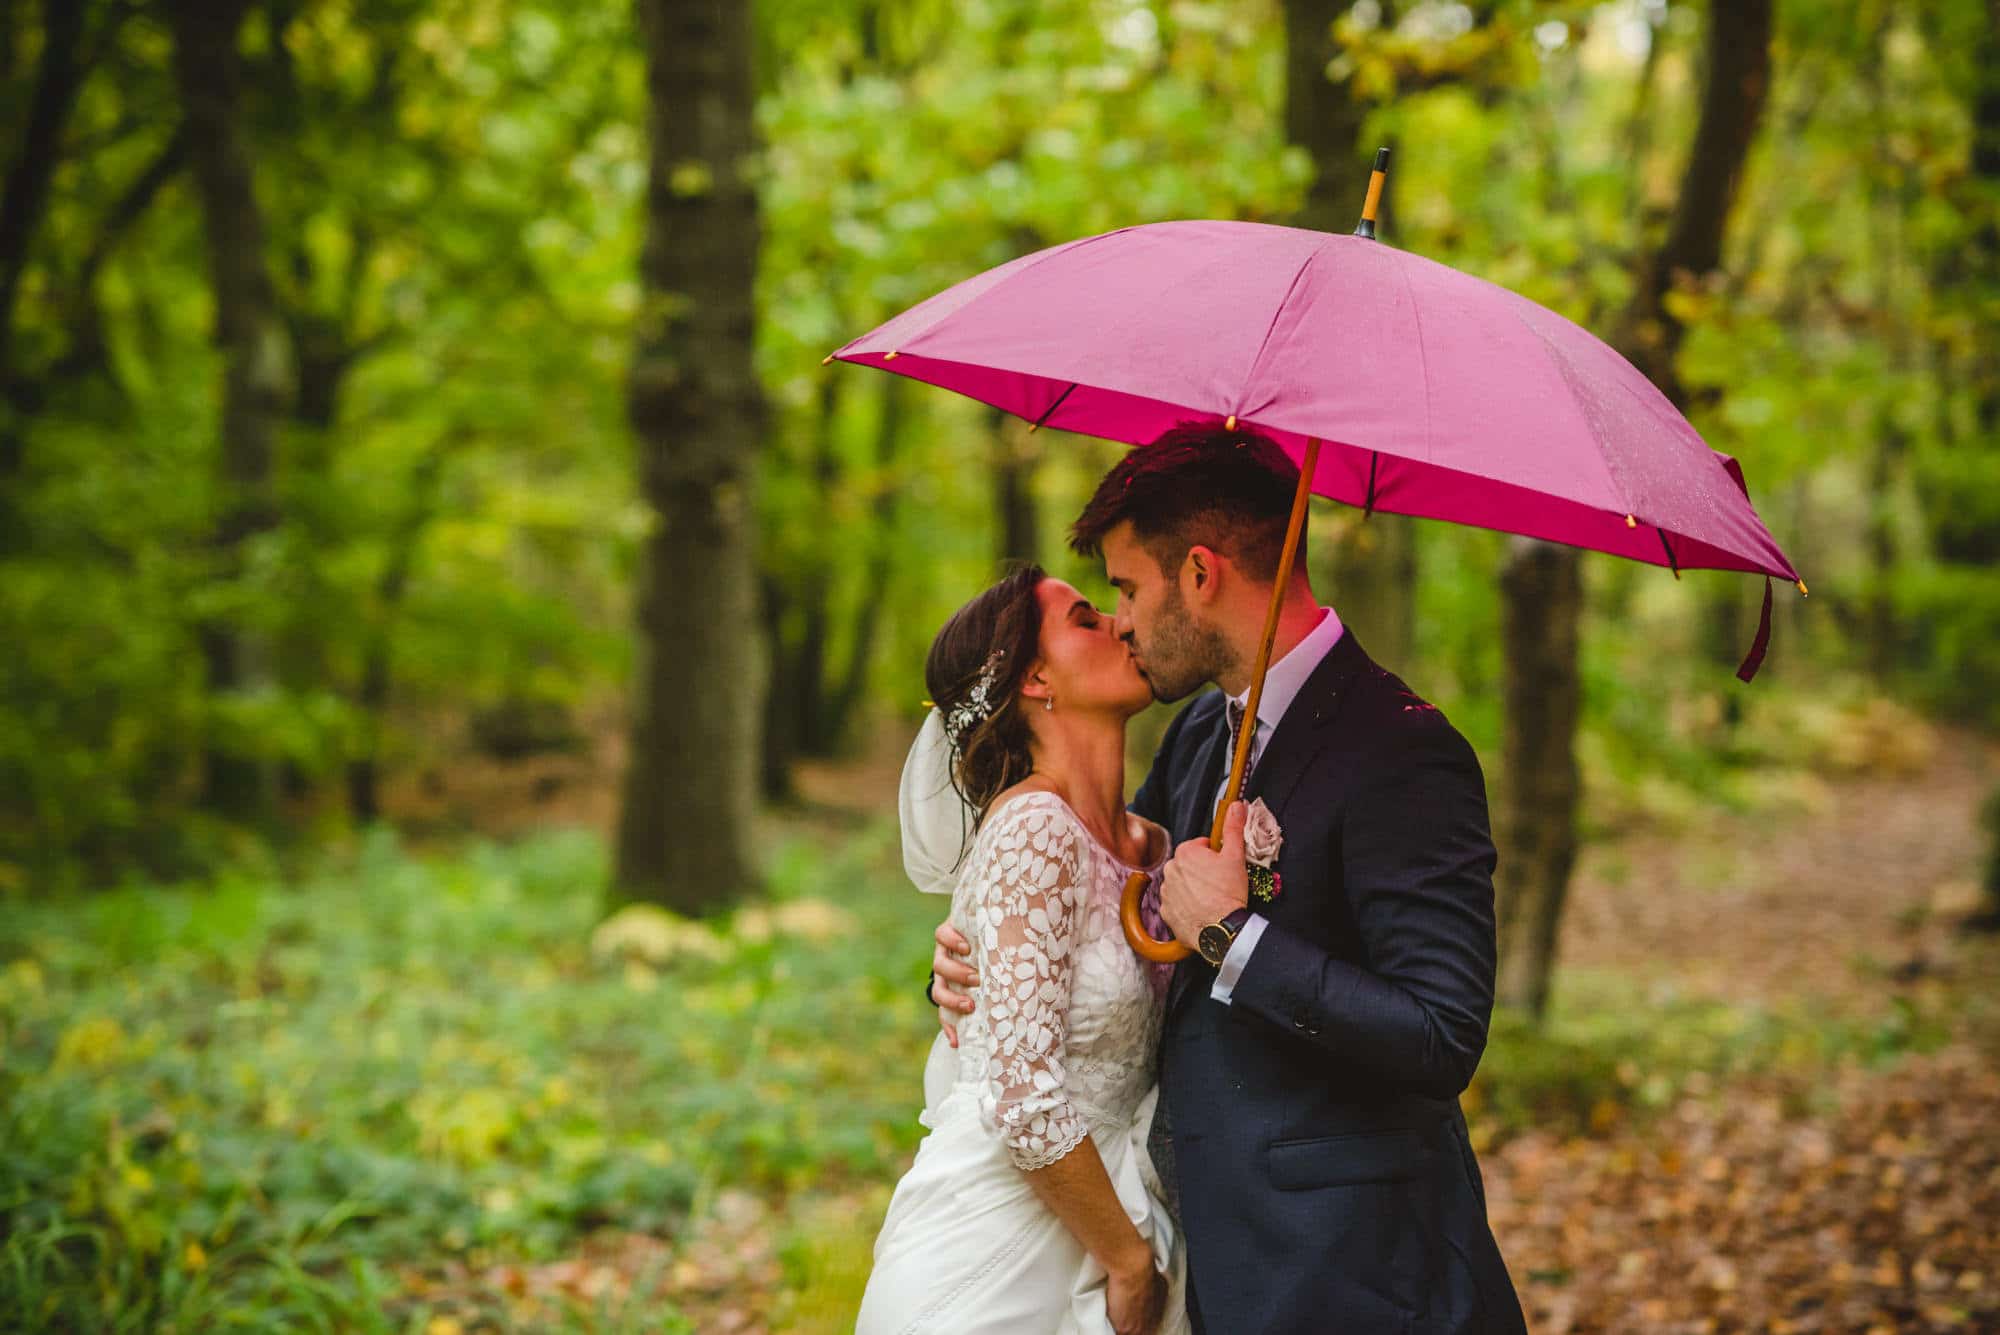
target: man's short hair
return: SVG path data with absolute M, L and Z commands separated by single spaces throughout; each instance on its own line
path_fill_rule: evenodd
M 1134 447 L 1108 472 L 1071 528 L 1070 545 L 1079 555 L 1100 556 L 1104 535 L 1122 522 L 1131 521 L 1136 538 L 1170 576 L 1177 569 L 1191 547 L 1203 544 L 1227 556 L 1251 578 L 1267 582 L 1275 578 L 1299 476 L 1297 468 L 1274 441 L 1258 432 L 1192 421 L 1181 423 L 1148 444 Z

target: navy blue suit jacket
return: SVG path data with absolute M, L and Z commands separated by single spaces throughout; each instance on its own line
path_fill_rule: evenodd
M 1314 671 L 1270 737 L 1243 794 L 1267 803 L 1283 830 L 1278 898 L 1257 908 L 1269 922 L 1226 1006 L 1210 997 L 1216 971 L 1195 955 L 1176 967 L 1162 1039 L 1160 1076 L 1191 1263 L 1190 1306 L 1205 1332 L 1523 1332 L 1523 1316 L 1486 1218 L 1483 1185 L 1457 1100 L 1474 1073 L 1486 1041 L 1495 974 L 1494 865 L 1483 776 L 1472 749 L 1441 713 L 1368 658 L 1349 630 Z M 1132 808 L 1169 828 L 1176 842 L 1207 835 L 1228 758 L 1222 693 L 1211 690 L 1174 719 Z

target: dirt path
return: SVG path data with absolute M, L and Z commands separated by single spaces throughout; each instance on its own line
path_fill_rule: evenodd
M 1751 1080 L 1685 1099 L 1659 1121 L 1597 1138 L 1520 1137 L 1485 1157 L 1491 1218 L 1536 1331 L 1752 1332 L 2000 1331 L 2000 1068 L 1989 1029 L 1964 1024 L 1945 1050 L 1878 1069 L 1841 1069 L 1799 1109 L 1800 1089 Z M 1638 836 L 1593 847 L 1580 868 L 1561 952 L 1567 966 L 1618 971 L 1684 992 L 1766 1005 L 1801 1001 L 1839 1013 L 1880 1014 L 1913 988 L 1955 988 L 2000 1002 L 2000 947 L 1957 935 L 1952 921 L 1972 905 L 1982 849 L 1974 815 L 2000 767 L 1980 740 L 1945 735 L 1922 773 L 1851 778 L 1827 784 L 1815 811 L 1778 818 L 1720 817 L 1691 837 Z
M 1775 816 L 1715 815 L 1681 836 L 1646 833 L 1596 843 L 1581 858 L 1560 943 L 1563 964 L 1674 980 L 1688 994 L 1770 1003 L 1801 997 L 1840 1002 L 1862 987 L 1879 996 L 1860 964 L 1909 973 L 1944 967 L 1951 950 L 1947 922 L 1974 902 L 1981 846 L 1975 813 L 2000 773 L 1993 746 L 1966 734 L 1940 733 L 1929 764 L 1918 772 L 1858 776 L 1810 785 L 1816 810 Z

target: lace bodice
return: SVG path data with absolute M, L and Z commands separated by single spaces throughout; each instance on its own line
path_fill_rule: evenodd
M 975 1097 L 980 1118 L 1020 1169 L 1037 1169 L 1064 1157 L 1095 1126 L 1127 1126 L 1151 1083 L 1166 971 L 1139 959 L 1122 937 L 1117 904 L 1129 869 L 1097 842 L 1061 797 L 1036 791 L 1016 797 L 987 816 L 954 892 L 952 920 L 972 943 L 972 963 L 981 975 L 974 1012 L 960 1025 L 958 1080 L 952 1098 Z

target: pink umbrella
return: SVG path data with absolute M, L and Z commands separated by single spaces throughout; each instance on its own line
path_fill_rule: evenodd
M 1179 221 L 1132 227 L 1047 248 L 970 278 L 913 307 L 832 354 L 957 391 L 1036 424 L 1138 444 L 1191 417 L 1229 419 L 1272 436 L 1302 465 L 1311 440 L 1323 441 L 1309 483 L 1314 493 L 1361 508 L 1475 525 L 1671 567 L 1739 570 L 1800 580 L 1753 508 L 1733 460 L 1713 450 L 1645 376 L 1605 343 L 1569 320 L 1499 286 L 1368 239 L 1247 222 Z M 1754 676 L 1766 637 L 1765 629 L 1739 676 Z
M 1041 425 L 1138 444 L 1193 416 L 1260 429 L 1298 461 L 1302 473 L 1247 710 L 1254 715 L 1309 492 L 1364 508 L 1471 524 L 1672 567 L 1744 570 L 1767 575 L 1761 627 L 1738 676 L 1751 680 L 1768 646 L 1772 576 L 1800 579 L 1753 509 L 1737 463 L 1712 449 L 1637 368 L 1581 327 L 1510 291 L 1371 239 L 1386 153 L 1378 156 L 1362 226 L 1353 237 L 1243 222 L 1183 221 L 1132 227 L 1048 248 L 975 276 L 913 307 L 831 355 L 954 390 Z M 1128 883 L 1122 907 L 1126 936 L 1143 956 L 1168 961 L 1188 953 L 1176 943 L 1153 941 L 1139 915 L 1143 873 Z M 1250 738 L 1244 729 L 1210 841 L 1220 847 L 1224 812 L 1239 790 Z

